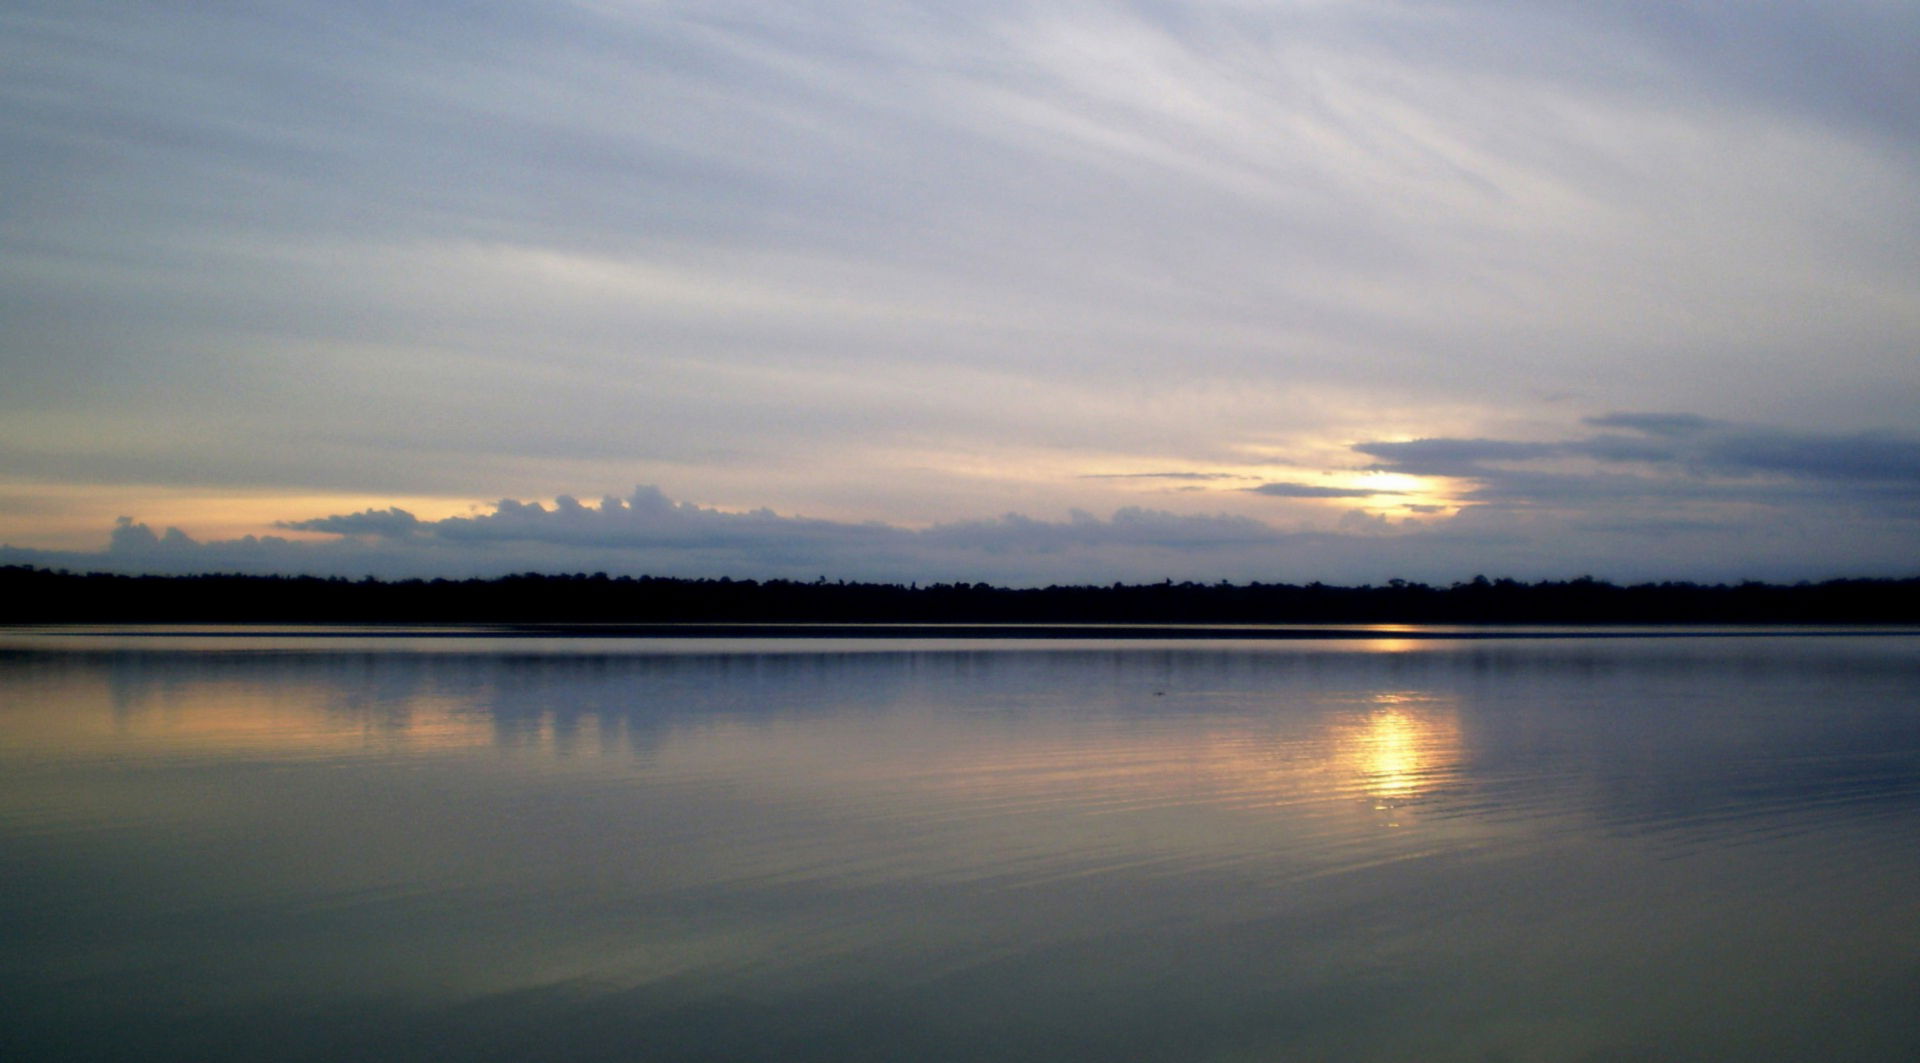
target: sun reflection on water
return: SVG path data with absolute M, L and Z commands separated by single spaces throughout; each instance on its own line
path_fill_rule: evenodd
M 1458 768 L 1461 758 L 1461 735 L 1457 706 L 1429 695 L 1398 693 L 1373 694 L 1365 713 L 1348 724 L 1340 746 L 1343 761 L 1357 781 L 1357 788 L 1377 811 L 1391 813 L 1429 794 Z

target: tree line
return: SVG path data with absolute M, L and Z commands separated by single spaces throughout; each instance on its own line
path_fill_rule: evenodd
M 1589 577 L 1532 583 L 1481 576 L 1444 586 L 1395 579 L 1383 585 L 1172 582 L 1015 588 L 960 582 L 928 585 L 814 580 L 702 579 L 527 573 L 487 579 L 360 579 L 262 575 L 126 575 L 0 566 L 0 622 L 176 622 L 814 623 L 1768 623 L 1920 623 L 1920 578 L 1835 580 L 1789 584 L 1665 582 L 1619 585 Z

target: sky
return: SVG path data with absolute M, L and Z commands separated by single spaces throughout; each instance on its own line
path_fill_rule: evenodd
M 1920 6 L 1908 0 L 1586 3 L 1569 0 L 977 0 L 541 0 L 197 4 L 0 1 L 0 562 L 118 571 L 463 576 L 526 570 L 1014 583 L 1544 578 L 1788 580 L 1920 574 Z

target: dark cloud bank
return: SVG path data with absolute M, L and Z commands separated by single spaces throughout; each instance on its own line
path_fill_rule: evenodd
M 1103 518 L 1077 510 L 1059 521 L 1016 514 L 916 528 L 791 517 L 766 510 L 730 512 L 672 500 L 651 486 L 589 504 L 564 495 L 549 505 L 504 499 L 478 515 L 424 521 L 397 507 L 282 521 L 285 530 L 332 535 L 326 542 L 268 536 L 206 542 L 123 518 L 105 552 L 80 554 L 0 548 L 0 561 L 82 569 L 161 572 L 287 572 L 394 577 L 580 571 L 662 575 L 915 580 L 980 580 L 1017 585 L 1157 579 L 1364 582 L 1400 577 L 1446 581 L 1479 572 L 1539 579 L 1586 573 L 1612 579 L 1793 579 L 1908 575 L 1920 568 L 1920 437 L 1894 433 L 1818 434 L 1726 423 L 1684 414 L 1636 413 L 1589 418 L 1583 433 L 1559 440 L 1439 438 L 1357 443 L 1355 469 L 1451 478 L 1461 507 L 1448 516 L 1380 492 L 1276 482 L 1245 490 L 1289 500 L 1369 497 L 1392 512 L 1352 510 L 1322 527 L 1287 527 L 1243 516 L 1180 514 L 1130 506 Z
M 1635 471 L 1652 494 L 1669 494 L 1721 480 L 1749 491 L 1757 499 L 1768 498 L 1766 485 L 1825 485 L 1838 501 L 1864 487 L 1910 503 L 1920 497 L 1920 437 L 1884 432 L 1833 434 L 1798 433 L 1718 422 L 1688 414 L 1614 414 L 1586 419 L 1585 424 L 1603 431 L 1572 440 L 1552 442 L 1442 438 L 1356 444 L 1355 451 L 1380 459 L 1375 468 L 1399 473 L 1472 478 L 1480 483 L 1472 498 L 1532 497 L 1522 486 L 1539 476 L 1512 466 L 1554 459 L 1583 459 Z M 1593 477 L 1569 476 L 1565 486 L 1570 497 L 1613 495 L 1615 486 L 1601 486 Z

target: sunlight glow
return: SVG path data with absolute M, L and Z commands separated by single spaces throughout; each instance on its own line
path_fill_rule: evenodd
M 237 538 L 246 535 L 277 536 L 289 539 L 328 539 L 330 535 L 296 532 L 276 527 L 274 522 L 397 507 L 427 521 L 472 511 L 471 500 L 432 496 L 350 493 L 302 493 L 277 490 L 213 489 L 132 484 L 71 485 L 0 479 L 0 511 L 7 513 L 3 539 L 10 546 L 47 549 L 103 548 L 118 516 L 129 516 L 159 533 L 173 526 L 200 541 Z
M 1449 706 L 1433 704 L 1432 699 L 1407 694 L 1385 693 L 1374 695 L 1368 713 L 1350 725 L 1342 743 L 1345 763 L 1358 779 L 1360 790 L 1371 800 L 1374 810 L 1391 813 L 1432 790 L 1437 782 L 1456 769 L 1461 759 L 1461 735 L 1457 715 Z

